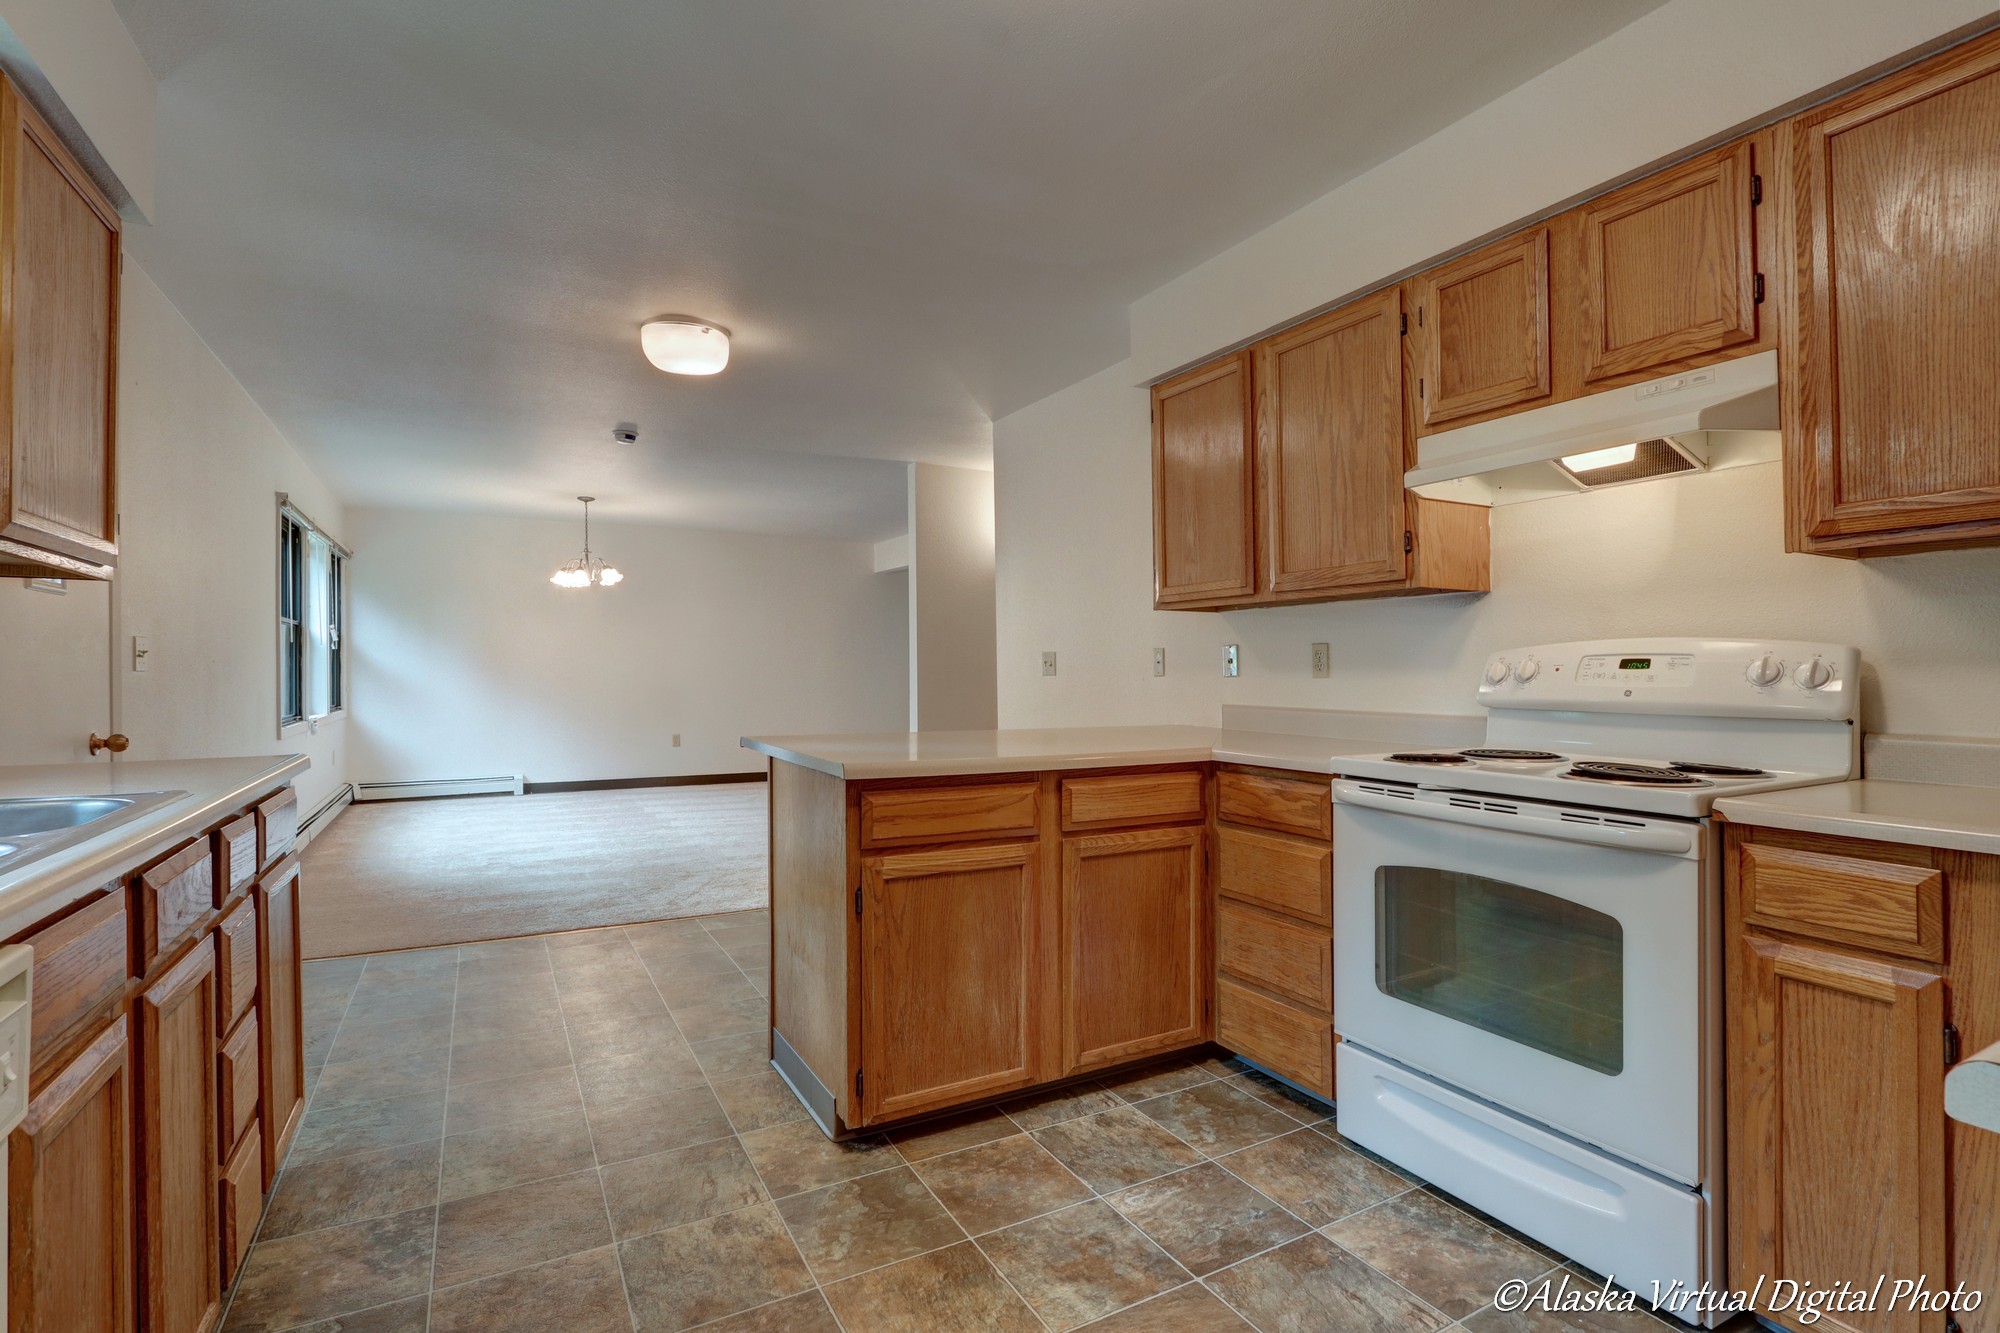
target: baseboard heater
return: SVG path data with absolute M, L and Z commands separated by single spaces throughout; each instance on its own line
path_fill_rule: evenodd
M 337 815 L 339 811 L 354 801 L 355 797 L 353 784 L 345 784 L 301 822 L 297 837 L 301 846 L 305 845 Z
M 500 795 L 523 795 L 524 774 L 500 776 L 381 782 L 363 782 L 355 784 L 355 800 L 362 802 L 456 796 Z

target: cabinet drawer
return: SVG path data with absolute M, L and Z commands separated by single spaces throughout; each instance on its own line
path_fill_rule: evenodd
M 254 811 L 258 834 L 258 862 L 260 870 L 269 866 L 290 852 L 295 845 L 299 823 L 297 790 L 289 786 L 259 801 Z
M 1061 787 L 1062 815 L 1065 830 L 1170 821 L 1198 818 L 1204 814 L 1203 777 L 1198 771 L 1064 778 Z
M 1285 912 L 1323 927 L 1330 927 L 1332 903 L 1331 849 L 1326 846 L 1278 836 L 1225 827 L 1217 829 L 1217 892 L 1221 895 Z
M 1218 817 L 1222 820 L 1330 840 L 1332 831 L 1330 780 L 1289 778 L 1266 774 L 1225 770 L 1218 776 L 1217 795 Z
M 220 892 L 216 903 L 218 907 L 247 889 L 254 881 L 259 870 L 257 821 L 253 810 L 233 820 L 216 831 L 218 866 L 217 880 Z
M 163 953 L 170 950 L 213 914 L 215 899 L 215 859 L 211 840 L 204 837 L 141 870 L 136 877 L 142 971 Z
M 939 841 L 1028 836 L 1035 835 L 1039 787 L 1035 782 L 866 791 L 861 798 L 861 838 L 864 845 L 873 847 Z
M 1329 1013 L 1332 1006 L 1331 934 L 1328 930 L 1312 928 L 1225 901 L 1217 904 L 1217 965 L 1223 972 Z
M 263 1211 L 261 1135 L 254 1124 L 225 1165 L 218 1181 L 218 1195 L 221 1281 L 225 1289 L 238 1271 L 250 1246 Z
M 1748 842 L 1742 846 L 1739 869 L 1744 918 L 1747 923 L 1930 962 L 1941 962 L 1944 954 L 1943 910 L 1944 874 L 1928 864 L 1913 864 Z
M 221 1158 L 226 1164 L 232 1151 L 241 1142 L 246 1129 L 255 1123 L 258 1108 L 260 1079 L 259 1052 L 260 1029 L 255 1011 L 245 1016 L 226 1040 L 218 1056 L 218 1118 Z
M 250 1005 L 255 993 L 257 977 L 257 920 L 254 900 L 246 899 L 223 918 L 216 931 L 219 948 L 218 969 L 218 1016 L 220 1027 L 226 1032 Z
M 31 1046 L 36 1054 L 53 1053 L 54 1043 L 100 1006 L 122 991 L 130 975 L 129 917 L 126 894 L 121 887 L 24 939 L 34 952 L 31 1021 Z
M 1226 979 L 1217 980 L 1216 1041 L 1224 1047 L 1295 1082 L 1302 1087 L 1329 1099 L 1334 1095 L 1333 1052 L 1334 1039 L 1330 1020 L 1285 1002 L 1258 993 Z

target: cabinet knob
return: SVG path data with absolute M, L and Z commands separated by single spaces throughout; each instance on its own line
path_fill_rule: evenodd
M 88 751 L 93 757 L 106 750 L 114 753 L 122 753 L 130 746 L 129 738 L 121 733 L 114 733 L 107 737 L 101 737 L 93 732 L 88 739 Z

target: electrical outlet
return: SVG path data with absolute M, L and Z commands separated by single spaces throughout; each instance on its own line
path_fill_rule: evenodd
M 1156 647 L 1153 651 L 1153 676 L 1162 678 L 1166 673 L 1166 650 L 1162 647 Z
M 1311 674 L 1313 678 L 1329 678 L 1331 674 L 1330 647 L 1329 643 L 1317 642 L 1311 645 Z
M 1223 676 L 1232 678 L 1239 676 L 1239 645 L 1233 644 L 1224 645 L 1223 654 Z
M 671 745 L 675 748 L 681 747 L 682 743 L 682 735 L 679 733 L 673 733 L 671 736 Z
M 1057 653 L 1053 651 L 1044 651 L 1041 656 L 1041 674 L 1046 677 L 1051 677 L 1057 675 Z

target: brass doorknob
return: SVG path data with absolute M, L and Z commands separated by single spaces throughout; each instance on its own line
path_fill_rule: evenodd
M 129 738 L 122 733 L 114 733 L 107 737 L 100 737 L 94 732 L 89 737 L 88 746 L 89 752 L 93 757 L 106 750 L 116 753 L 122 753 L 130 746 Z

